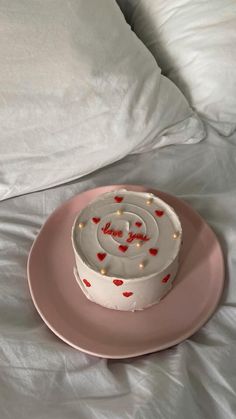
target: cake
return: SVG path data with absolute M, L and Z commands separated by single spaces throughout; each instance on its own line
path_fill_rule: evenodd
M 153 194 L 120 189 L 100 195 L 88 205 L 77 215 L 72 228 L 72 242 L 75 258 L 75 264 L 74 273 L 77 281 L 83 292 L 88 299 L 98 304 L 111 309 L 131 311 L 143 309 L 159 302 L 170 290 L 178 269 L 179 254 L 181 245 L 182 230 L 180 221 L 173 208 Z

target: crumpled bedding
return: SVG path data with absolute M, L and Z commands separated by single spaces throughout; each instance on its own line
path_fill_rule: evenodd
M 5 200 L 0 205 L 0 400 L 0 419 L 7 419 L 122 419 L 234 419 L 236 410 L 236 236 L 236 135 L 226 139 L 209 128 L 206 141 L 193 145 L 171 146 L 138 155 L 130 155 L 118 162 L 80 179 L 57 187 Z M 53 210 L 67 199 L 87 189 L 102 185 L 116 183 L 143 184 L 177 195 L 192 205 L 212 227 L 216 233 L 223 249 L 226 266 L 225 287 L 219 307 L 212 318 L 195 335 L 176 346 L 161 352 L 126 360 L 108 360 L 87 355 L 70 347 L 58 339 L 45 325 L 34 308 L 27 285 L 26 266 L 29 250 L 42 224 Z

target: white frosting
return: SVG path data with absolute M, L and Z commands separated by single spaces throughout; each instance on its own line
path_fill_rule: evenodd
M 178 267 L 178 256 L 180 248 L 182 231 L 180 222 L 174 210 L 162 200 L 152 194 L 122 190 L 118 190 L 101 195 L 80 212 L 75 221 L 72 231 L 72 239 L 76 262 L 78 283 L 89 299 L 107 307 L 123 310 L 141 309 L 158 301 L 169 291 Z M 106 275 L 100 274 L 103 269 Z M 136 247 L 138 242 L 141 247 Z M 178 237 L 174 238 L 176 232 Z

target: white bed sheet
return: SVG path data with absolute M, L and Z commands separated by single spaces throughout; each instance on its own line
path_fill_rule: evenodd
M 51 189 L 6 200 L 0 203 L 0 419 L 7 419 L 129 419 L 181 419 L 234 419 L 236 410 L 236 200 L 236 136 L 224 140 L 211 129 L 205 141 L 195 145 L 171 146 L 144 154 L 128 156 L 123 160 L 72 183 Z M 220 306 L 210 321 L 193 336 L 182 343 L 168 350 L 128 360 L 107 360 L 90 356 L 71 348 L 54 336 L 38 315 L 31 300 L 27 284 L 26 265 L 29 250 L 42 224 L 53 210 L 64 201 L 86 189 L 113 183 L 127 183 L 144 184 L 170 192 L 184 199 L 192 205 L 215 230 L 224 251 L 227 272 L 224 292 Z

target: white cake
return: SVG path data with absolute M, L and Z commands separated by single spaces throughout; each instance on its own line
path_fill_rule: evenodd
M 124 190 L 122 189 L 103 194 L 94 200 L 79 213 L 75 220 L 72 230 L 72 241 L 75 257 L 76 266 L 74 271 L 77 282 L 88 299 L 108 308 L 127 311 L 140 310 L 159 302 L 170 290 L 178 268 L 179 251 L 181 246 L 182 228 L 178 217 L 173 209 L 167 204 L 156 196 L 151 194 Z

